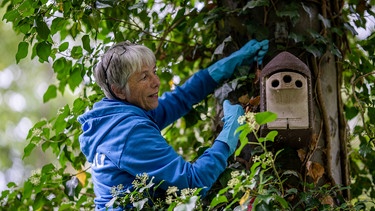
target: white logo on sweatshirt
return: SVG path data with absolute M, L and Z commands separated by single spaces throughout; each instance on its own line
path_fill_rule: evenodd
M 100 168 L 104 166 L 104 161 L 106 157 L 105 154 L 96 153 L 92 166 L 95 167 Z

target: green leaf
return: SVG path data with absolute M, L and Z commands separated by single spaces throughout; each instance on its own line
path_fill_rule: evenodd
M 221 196 L 214 197 L 211 202 L 210 205 L 211 208 L 213 208 L 219 204 L 221 203 L 225 203 L 229 201 L 228 200 L 226 196 L 221 195 Z
M 286 171 L 281 174 L 284 175 L 292 175 L 298 178 L 299 178 L 298 172 L 297 172 L 293 170 L 286 170 Z M 291 189 L 290 189 L 286 192 L 290 192 L 293 190 Z M 292 191 L 298 191 L 296 189 Z
M 251 174 L 250 172 L 249 178 L 253 178 L 257 172 L 257 170 L 256 170 L 261 164 L 261 162 L 254 162 L 250 169 Z
M 21 21 L 17 27 L 20 32 L 24 34 L 28 34 L 31 28 L 33 28 L 33 24 L 32 26 L 30 22 Z
M 44 142 L 41 146 L 41 147 L 44 152 L 50 147 L 51 143 L 50 141 L 48 141 Z
M 18 46 L 18 50 L 16 56 L 16 61 L 18 64 L 20 60 L 26 57 L 28 53 L 28 49 L 29 45 L 27 42 L 20 42 Z
M 20 15 L 18 11 L 19 10 L 11 10 L 7 12 L 6 12 L 4 16 L 3 15 L 3 19 L 4 19 L 11 22 L 15 21 L 15 19 L 20 17 Z
M 67 105 L 62 109 L 61 109 L 60 113 L 56 120 L 54 124 L 55 133 L 58 134 L 64 131 L 66 127 L 67 123 L 65 119 L 69 116 L 70 110 L 68 105 Z
M 331 27 L 331 23 L 330 20 L 324 17 L 320 14 L 318 14 L 318 18 L 321 22 L 322 21 L 323 24 L 325 28 L 330 28 Z
M 92 53 L 92 50 L 90 44 L 90 37 L 88 35 L 84 35 L 82 38 L 83 49 L 84 49 L 90 53 Z
M 43 96 L 43 102 L 45 103 L 49 101 L 49 100 L 54 98 L 57 97 L 57 87 L 54 85 L 50 85 L 47 90 Z
M 368 112 L 369 122 L 374 125 L 375 123 L 375 108 L 373 107 L 368 107 Z
M 359 112 L 357 108 L 353 106 L 354 107 L 346 107 L 345 110 L 345 115 L 348 120 L 352 119 L 357 116 Z
M 23 158 L 24 160 L 24 158 L 29 156 L 35 147 L 36 145 L 32 143 L 29 143 L 24 149 L 24 153 Z
M 260 125 L 263 125 L 276 120 L 277 118 L 277 114 L 276 114 L 272 112 L 267 111 L 263 112 L 260 112 L 255 114 L 255 118 L 256 122 Z
M 48 62 L 48 59 L 51 53 L 51 49 L 52 45 L 49 43 L 45 42 L 41 42 L 37 44 L 36 49 L 36 53 L 42 61 L 44 61 Z
M 56 18 L 52 20 L 50 32 L 52 36 L 53 35 L 58 32 L 65 28 L 65 26 L 67 23 L 67 21 L 65 19 L 61 18 Z
M 81 114 L 83 112 L 86 107 L 86 101 L 85 101 L 80 98 L 76 98 L 78 99 L 74 100 L 73 104 L 73 108 L 72 110 L 74 114 Z
M 69 72 L 71 67 L 71 61 L 67 61 L 66 58 L 63 57 L 58 59 L 53 63 L 53 69 L 56 74 L 57 72 L 57 79 L 60 80 L 61 80 L 67 77 L 68 74 L 69 76 Z
M 180 8 L 182 9 L 178 10 L 177 14 L 174 19 L 171 25 L 173 25 L 178 22 L 180 21 L 180 20 L 185 14 L 186 9 L 184 8 Z
M 288 202 L 282 197 L 278 195 L 274 194 L 276 195 L 273 195 L 275 201 L 279 203 L 284 209 L 286 209 L 290 206 L 288 206 Z
M 82 81 L 83 79 L 81 75 L 81 72 L 79 68 L 75 68 L 71 74 L 68 81 L 69 86 L 72 91 L 74 91 L 76 87 L 78 87 Z
M 50 32 L 50 31 L 46 23 L 42 20 L 38 20 L 36 23 L 36 30 L 40 38 L 44 39 L 42 40 L 47 40 L 49 36 Z
M 200 120 L 201 120 L 200 114 L 196 109 L 192 109 L 184 116 L 183 117 L 185 120 L 186 124 L 186 128 L 189 128 L 193 126 Z
M 26 181 L 23 186 L 23 195 L 22 197 L 26 199 L 29 199 L 27 198 L 31 197 L 31 195 L 33 191 L 34 187 L 30 181 Z
M 271 131 L 266 135 L 265 140 L 265 141 L 269 141 L 274 142 L 275 137 L 278 135 L 278 131 Z
M 83 55 L 81 46 L 74 46 L 71 51 L 71 56 L 75 59 L 80 59 Z
M 69 42 L 65 42 L 61 44 L 60 43 L 59 50 L 61 52 L 62 52 L 68 49 L 69 47 Z
M 17 7 L 19 8 L 17 8 L 21 17 L 28 17 L 34 14 L 34 8 L 32 4 L 33 1 L 26 1 L 28 0 L 24 1 L 23 0 L 22 4 Z
M 269 4 L 269 0 L 256 0 L 254 1 L 248 1 L 245 7 L 243 7 L 243 10 L 250 9 L 252 9 L 256 7 L 263 6 L 267 6 L 268 8 Z
M 318 46 L 312 45 L 308 45 L 310 46 L 305 46 L 305 49 L 310 53 L 314 55 L 314 57 L 320 57 L 322 54 L 322 50 L 317 47 Z
M 73 22 L 73 25 L 70 30 L 70 35 L 74 38 L 78 37 L 77 36 L 81 31 L 81 26 L 79 22 L 75 22 L 74 24 Z
M 47 174 L 47 175 L 52 173 L 54 171 L 55 167 L 52 163 L 50 163 L 45 165 L 44 165 L 41 170 L 42 175 L 43 174 Z
M 248 124 L 243 124 L 245 125 L 241 125 L 236 131 L 236 133 L 240 132 L 239 138 L 240 140 L 240 146 L 236 149 L 235 154 L 235 156 L 239 156 L 243 148 L 248 144 L 248 140 L 247 136 L 251 131 L 251 130 Z

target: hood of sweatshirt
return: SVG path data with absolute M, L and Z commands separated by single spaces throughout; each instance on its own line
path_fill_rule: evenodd
M 131 127 L 116 127 L 120 123 L 125 126 L 124 121 L 132 121 L 134 124 L 134 119 L 141 121 L 141 116 L 149 119 L 152 118 L 145 110 L 130 104 L 116 100 L 112 100 L 104 97 L 102 100 L 94 104 L 93 108 L 77 118 L 80 123 L 81 123 L 83 132 L 79 138 L 81 150 L 87 158 L 88 161 L 92 163 L 95 155 L 98 151 L 105 154 L 112 154 L 116 156 L 115 154 L 121 153 L 119 144 L 124 143 L 120 139 L 126 139 L 118 134 L 126 133 L 126 130 L 131 130 Z M 99 146 L 103 147 L 98 148 Z

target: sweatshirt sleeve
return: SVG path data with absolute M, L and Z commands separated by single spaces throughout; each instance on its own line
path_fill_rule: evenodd
M 173 149 L 165 140 L 157 129 L 151 125 L 145 124 L 138 124 L 129 135 L 120 164 L 121 168 L 133 175 L 147 173 L 151 177 L 155 177 L 154 181 L 157 183 L 163 181 L 161 188 L 166 189 L 171 186 L 175 186 L 180 189 L 189 188 L 203 188 L 202 195 L 206 193 L 224 170 L 227 164 L 227 159 L 229 156 L 229 149 L 227 145 L 221 142 L 216 142 L 208 149 L 193 163 L 187 162 L 179 155 Z
M 192 76 L 182 85 L 176 87 L 173 91 L 164 93 L 159 99 L 159 106 L 155 110 L 151 111 L 151 114 L 155 120 L 161 130 L 189 112 L 192 108 L 192 106 L 202 101 L 206 97 L 214 91 L 218 84 L 212 79 L 207 70 L 201 70 Z

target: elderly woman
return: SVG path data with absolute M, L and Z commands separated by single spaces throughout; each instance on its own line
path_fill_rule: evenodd
M 236 66 L 240 65 L 244 59 L 257 60 L 261 62 L 268 48 L 268 41 L 259 42 L 255 40 L 251 40 L 237 52 L 196 73 L 182 85 L 177 87 L 173 91 L 165 93 L 159 98 L 158 96 L 160 81 L 156 73 L 155 57 L 152 51 L 144 46 L 125 42 L 119 43 L 110 48 L 102 57 L 101 62 L 96 66 L 95 73 L 96 81 L 107 96 L 99 102 L 95 103 L 93 109 L 80 116 L 78 120 L 82 125 L 83 132 L 80 137 L 81 150 L 92 165 L 92 178 L 94 186 L 96 210 L 106 210 L 106 204 L 112 199 L 111 188 L 123 184 L 124 190 L 132 188 L 132 183 L 136 176 L 145 173 L 154 178 L 156 184 L 163 181 L 159 189 L 164 190 L 174 185 L 180 189 L 189 188 L 203 188 L 200 194 L 204 195 L 209 189 L 226 167 L 228 158 L 235 150 L 239 136 L 234 133 L 238 125 L 237 118 L 245 112 L 240 105 L 231 105 L 228 101 L 224 101 L 224 127 L 212 146 L 208 149 L 193 163 L 185 161 L 166 141 L 161 134 L 161 130 L 189 112 L 193 105 L 201 101 L 215 89 L 219 82 L 230 77 Z

